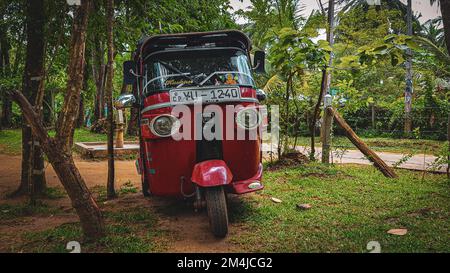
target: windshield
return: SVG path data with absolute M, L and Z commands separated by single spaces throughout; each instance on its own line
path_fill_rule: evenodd
M 255 86 L 246 54 L 240 50 L 234 49 L 213 49 L 209 50 L 197 50 L 161 53 L 151 57 L 145 62 L 145 68 L 144 93 L 148 94 L 159 91 L 185 87 L 227 85 L 234 85 Z

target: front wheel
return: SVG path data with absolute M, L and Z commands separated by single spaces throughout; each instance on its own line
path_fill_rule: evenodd
M 209 188 L 205 188 L 205 195 L 206 203 L 210 225 L 213 234 L 217 237 L 222 238 L 226 236 L 228 232 L 228 216 L 226 199 L 225 194 L 223 187 L 213 187 Z
M 147 177 L 144 173 L 141 178 L 142 188 L 143 196 L 145 197 L 149 197 L 150 195 L 149 191 L 149 187 Z

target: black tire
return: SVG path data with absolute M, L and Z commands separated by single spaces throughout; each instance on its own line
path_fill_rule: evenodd
M 205 188 L 205 193 L 206 205 L 209 219 L 210 227 L 214 236 L 219 238 L 223 238 L 227 235 L 228 231 L 228 216 L 226 199 L 225 194 L 223 187 L 212 187 L 210 188 Z
M 146 197 L 150 197 L 148 181 L 147 182 L 147 178 L 144 174 L 141 180 L 142 184 L 142 188 L 143 196 Z

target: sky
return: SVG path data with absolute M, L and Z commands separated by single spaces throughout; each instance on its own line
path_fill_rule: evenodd
M 436 5 L 431 7 L 428 0 L 413 0 L 412 6 L 414 13 L 419 12 L 422 14 L 422 18 L 419 20 L 422 22 L 438 17 L 440 14 L 439 7 Z M 305 6 L 305 10 L 302 12 L 305 16 L 309 15 L 313 9 L 319 9 L 318 0 L 301 0 L 301 2 Z M 236 10 L 242 9 L 246 9 L 247 7 L 252 6 L 250 0 L 230 0 L 232 7 Z M 241 19 L 239 19 L 239 23 L 245 22 Z M 327 3 L 327 0 L 324 0 L 323 3 Z M 402 0 L 405 4 L 407 0 Z

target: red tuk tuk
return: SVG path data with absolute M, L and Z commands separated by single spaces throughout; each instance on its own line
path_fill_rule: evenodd
M 116 100 L 116 108 L 139 107 L 140 143 L 140 155 L 136 165 L 142 177 L 143 195 L 172 196 L 193 198 L 196 209 L 206 206 L 210 224 L 213 234 L 218 237 L 225 237 L 228 231 L 228 219 L 226 193 L 245 194 L 263 189 L 261 155 L 261 130 L 255 128 L 262 124 L 260 101 L 265 99 L 265 94 L 257 89 L 252 74 L 264 72 L 264 51 L 255 51 L 253 68 L 250 63 L 251 42 L 246 35 L 239 31 L 226 31 L 161 35 L 154 36 L 141 40 L 134 55 L 134 61 L 124 62 L 124 82 L 133 86 L 133 94 L 123 95 Z M 254 131 L 254 138 L 235 139 L 240 129 L 248 137 Z M 207 128 L 216 138 L 202 137 Z M 215 106 L 216 112 L 206 110 Z M 211 120 L 220 122 L 211 124 Z M 235 137 L 226 137 L 231 133 Z

